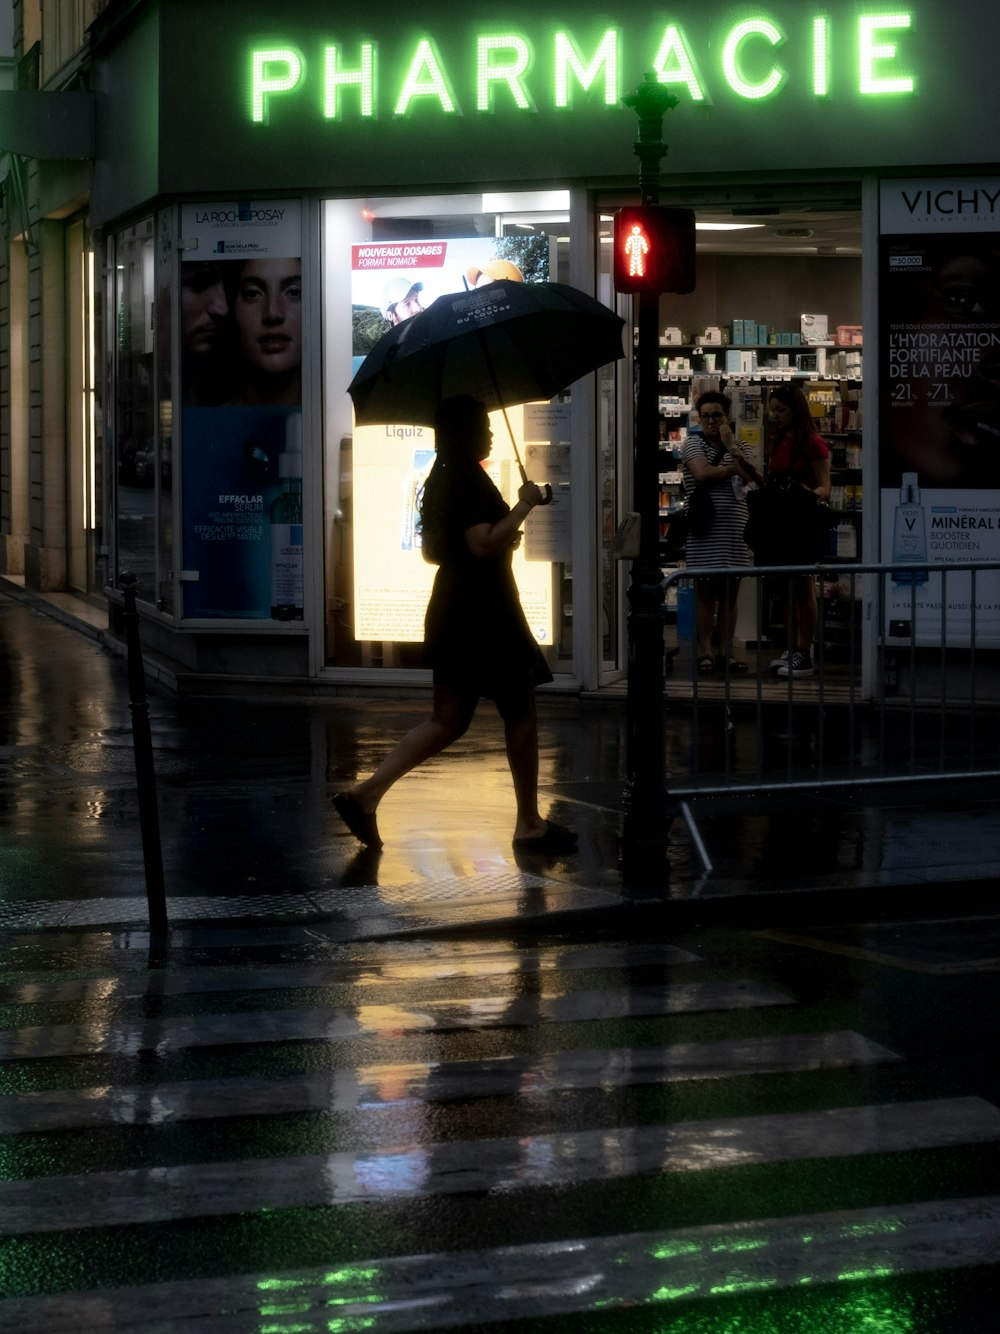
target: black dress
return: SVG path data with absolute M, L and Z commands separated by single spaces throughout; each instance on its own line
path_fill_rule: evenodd
M 424 653 L 436 682 L 493 699 L 513 689 L 550 682 L 553 677 L 525 619 L 511 567 L 511 549 L 494 557 L 476 557 L 470 550 L 464 534 L 470 527 L 498 522 L 511 508 L 479 464 L 443 466 L 428 487 L 436 485 L 434 534 L 425 531 L 422 542 L 425 556 L 439 565 L 425 616 Z

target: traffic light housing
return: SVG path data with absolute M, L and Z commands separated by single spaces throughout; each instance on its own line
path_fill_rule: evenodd
M 621 208 L 615 216 L 613 273 L 615 290 L 620 293 L 689 293 L 695 288 L 695 216 L 692 210 L 646 205 Z

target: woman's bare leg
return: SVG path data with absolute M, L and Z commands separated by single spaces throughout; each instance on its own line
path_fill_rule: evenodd
M 711 579 L 703 578 L 695 582 L 695 609 L 696 635 L 699 658 L 703 657 L 714 658 L 713 633 L 715 627 L 717 601 L 716 592 Z
M 816 633 L 818 618 L 818 604 L 815 583 L 813 576 L 797 576 L 794 607 L 794 620 L 795 630 L 793 646 L 806 654 L 811 655 Z
M 374 813 L 383 796 L 396 781 L 421 763 L 444 750 L 468 730 L 478 700 L 448 686 L 435 684 L 432 716 L 411 729 L 388 753 L 371 776 L 344 790 L 364 812 Z
M 720 639 L 719 650 L 724 659 L 728 660 L 732 658 L 732 647 L 738 611 L 738 600 L 740 589 L 740 578 L 726 576 L 719 605 L 719 635 Z
M 513 838 L 528 838 L 544 834 L 548 825 L 538 812 L 538 746 L 537 715 L 533 688 L 528 688 L 524 693 L 497 701 L 498 709 L 504 722 L 507 759 L 511 774 L 516 804 L 516 821 Z

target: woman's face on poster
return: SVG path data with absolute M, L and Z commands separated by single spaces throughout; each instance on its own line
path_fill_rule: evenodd
M 299 368 L 301 361 L 301 259 L 259 259 L 245 262 L 235 296 L 233 313 L 235 318 L 240 353 L 248 365 L 255 370 L 271 374 L 284 374 Z

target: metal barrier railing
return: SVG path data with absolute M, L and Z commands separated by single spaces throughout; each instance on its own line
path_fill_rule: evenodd
M 664 579 L 665 607 L 676 588 L 678 608 L 676 643 L 667 645 L 672 664 L 667 680 L 667 791 L 676 799 L 765 789 L 772 791 L 1000 777 L 1000 561 L 941 565 L 863 564 L 676 569 Z M 748 667 L 743 675 L 726 659 L 709 677 L 698 673 L 696 593 L 699 579 L 740 580 L 741 625 L 747 625 L 745 598 L 756 593 L 755 628 L 736 645 L 735 657 Z M 804 579 L 816 581 L 816 623 L 812 676 L 777 675 L 771 664 L 783 649 L 773 605 L 787 606 Z M 727 600 L 722 597 L 720 642 L 728 639 Z

